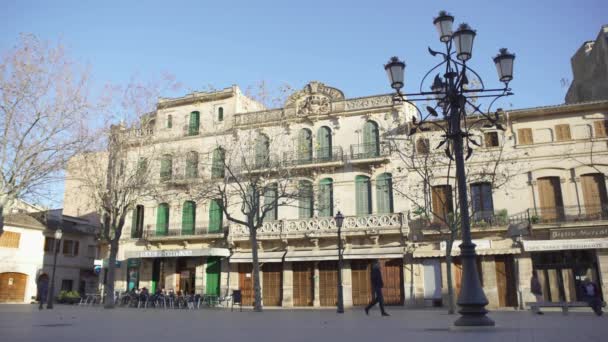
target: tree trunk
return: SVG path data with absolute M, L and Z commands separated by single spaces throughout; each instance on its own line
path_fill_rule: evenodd
M 452 255 L 451 257 L 452 242 L 448 242 L 446 250 L 446 271 L 447 275 L 448 295 L 449 304 L 448 307 L 448 314 L 455 314 L 455 300 L 453 284 L 452 273 Z
M 253 278 L 254 284 L 254 311 L 259 312 L 263 312 L 262 303 L 261 291 L 260 280 L 260 270 L 258 256 L 258 250 L 257 241 L 256 230 L 250 226 L 249 228 L 250 232 L 250 240 L 252 247 Z
M 106 294 L 104 304 L 104 308 L 109 309 L 113 309 L 115 305 L 114 300 L 114 294 L 115 268 L 116 260 L 118 249 L 118 238 L 116 237 L 110 241 L 110 251 L 108 263 L 106 282 Z
M 4 226 L 4 205 L 2 204 L 0 204 L 0 235 L 2 235 Z

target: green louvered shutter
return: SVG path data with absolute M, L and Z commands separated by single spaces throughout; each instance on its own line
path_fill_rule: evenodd
M 379 156 L 379 146 L 378 127 L 376 123 L 372 121 L 367 121 L 364 126 L 364 132 L 363 141 L 364 145 L 363 149 L 366 158 Z
M 302 219 L 311 218 L 313 215 L 313 194 L 312 183 L 308 181 L 299 181 L 299 218 Z
M 210 202 L 209 213 L 209 233 L 216 233 L 221 231 L 222 225 L 223 215 L 220 204 L 218 199 L 215 199 Z
M 188 132 L 190 136 L 197 135 L 198 135 L 199 132 L 200 114 L 198 111 L 195 111 L 190 113 L 190 118 L 189 123 Z
M 160 174 L 161 180 L 168 180 L 171 178 L 172 174 L 172 157 L 167 155 L 161 159 L 161 167 Z
M 224 161 L 225 155 L 223 149 L 219 148 L 217 148 L 213 151 L 212 162 L 212 177 L 215 178 L 223 178 L 224 176 Z
M 306 129 L 301 129 L 298 136 L 297 150 L 298 156 L 297 155 L 298 164 L 303 163 L 309 163 L 312 159 L 312 135 L 310 130 Z
M 206 283 L 205 294 L 210 295 L 219 296 L 220 292 L 220 282 L 221 266 L 219 257 L 207 257 L 206 278 Z
M 137 221 L 138 223 L 137 216 L 137 212 L 136 208 L 138 207 L 135 207 L 132 211 L 132 219 L 131 234 L 131 238 L 136 238 L 137 236 Z
M 369 177 L 363 176 L 356 176 L 355 182 L 356 188 L 356 211 L 357 215 L 367 215 L 371 214 L 371 199 L 370 182 Z
M 329 217 L 333 216 L 333 182 L 331 178 L 327 178 L 320 181 L 319 194 L 319 216 L 324 217 Z
M 267 137 L 261 134 L 256 141 L 256 153 L 255 166 L 258 167 L 267 166 L 269 159 L 269 142 Z
M 190 235 L 194 234 L 194 230 L 196 211 L 196 204 L 191 201 L 186 201 L 183 206 L 182 219 L 182 235 Z
M 266 208 L 272 205 L 275 200 L 276 200 L 277 196 L 277 185 L 273 183 L 267 186 L 264 193 L 264 205 Z M 267 212 L 265 217 L 265 221 L 272 221 L 277 220 L 278 213 L 278 209 L 276 205 L 272 209 Z
M 169 214 L 169 208 L 168 204 L 164 203 L 162 203 L 158 205 L 157 216 L 156 235 L 162 236 L 166 236 L 168 232 Z
M 331 160 L 332 153 L 331 131 L 328 127 L 322 126 L 324 127 L 320 127 L 317 133 L 317 144 L 318 142 L 317 151 L 317 159 L 324 161 Z
M 384 173 L 379 176 L 376 180 L 376 184 L 377 210 L 378 213 L 393 213 L 393 203 L 392 182 L 392 178 L 390 174 Z
M 198 177 L 198 156 L 196 152 L 189 152 L 187 157 L 186 164 L 186 178 L 190 178 L 189 179 Z

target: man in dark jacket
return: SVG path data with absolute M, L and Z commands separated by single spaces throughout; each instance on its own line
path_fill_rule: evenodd
M 39 302 L 39 310 L 43 310 L 43 304 L 47 302 L 48 288 L 49 282 L 48 278 L 49 277 L 44 274 L 38 278 L 37 289 L 37 295 Z
M 596 315 L 600 316 L 603 314 L 602 307 L 602 302 L 598 288 L 596 284 L 592 282 L 590 278 L 587 276 L 581 285 L 581 290 L 584 299 L 594 311 Z
M 373 300 L 365 309 L 366 314 L 369 314 L 369 310 L 377 303 L 379 303 L 380 308 L 382 316 L 391 316 L 384 310 L 384 304 L 382 292 L 383 284 L 382 277 L 379 260 L 375 260 L 372 265 L 371 276 L 371 281 L 373 296 Z

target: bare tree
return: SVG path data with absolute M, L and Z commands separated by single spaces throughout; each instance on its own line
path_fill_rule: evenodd
M 89 115 L 95 107 L 90 100 L 88 92 L 90 84 L 88 71 L 70 59 L 62 45 L 45 42 L 30 34 L 23 34 L 14 48 L 4 53 L 0 62 L 0 127 L 2 131 L 0 141 L 0 235 L 4 225 L 4 212 L 10 210 L 16 199 L 30 199 L 36 201 L 50 198 L 49 185 L 62 179 L 62 171 L 70 158 L 88 148 L 90 142 L 88 128 Z

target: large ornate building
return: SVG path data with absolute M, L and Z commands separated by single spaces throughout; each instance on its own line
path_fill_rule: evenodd
M 340 90 L 313 81 L 287 99 L 284 108 L 266 110 L 233 87 L 211 93 L 196 93 L 173 99 L 162 99 L 144 128 L 123 131 L 134 140 L 147 139 L 162 156 L 153 161 L 157 186 L 172 196 L 142 199 L 129 216 L 119 248 L 120 267 L 116 270 L 117 290 L 146 287 L 153 290 L 163 288 L 221 296 L 241 288 L 245 305 L 253 302 L 251 252 L 248 230 L 227 220 L 215 201 L 198 201 L 179 189 L 189 182 L 216 177 L 222 166 L 221 140 L 248 133 L 254 137 L 248 146 L 239 146 L 271 159 L 298 179 L 298 185 L 315 193 L 298 201 L 299 205 L 278 207 L 257 232 L 263 300 L 265 306 L 334 306 L 337 299 L 337 229 L 333 217 L 339 209 L 346 217 L 341 232 L 345 243 L 343 277 L 346 306 L 367 304 L 370 299 L 370 259 L 381 259 L 387 303 L 402 305 L 438 305 L 447 301 L 446 219 L 458 214 L 452 188 L 454 172 L 442 151 L 433 149 L 441 139 L 439 132 L 430 128 L 409 136 L 408 124 L 417 113 L 408 105 L 394 104 L 390 94 L 348 99 Z M 473 232 L 479 256 L 478 269 L 491 307 L 515 306 L 530 299 L 529 280 L 533 269 L 538 269 L 547 301 L 578 299 L 577 285 L 587 276 L 600 284 L 603 294 L 608 293 L 608 200 L 605 181 L 608 174 L 608 101 L 591 102 L 504 111 L 499 112 L 505 131 L 481 127 L 473 131 L 479 144 L 468 163 Z M 77 195 L 79 182 L 67 173 L 65 215 L 84 216 L 91 210 Z M 461 269 L 455 240 L 453 277 L 456 293 L 460 290 Z

